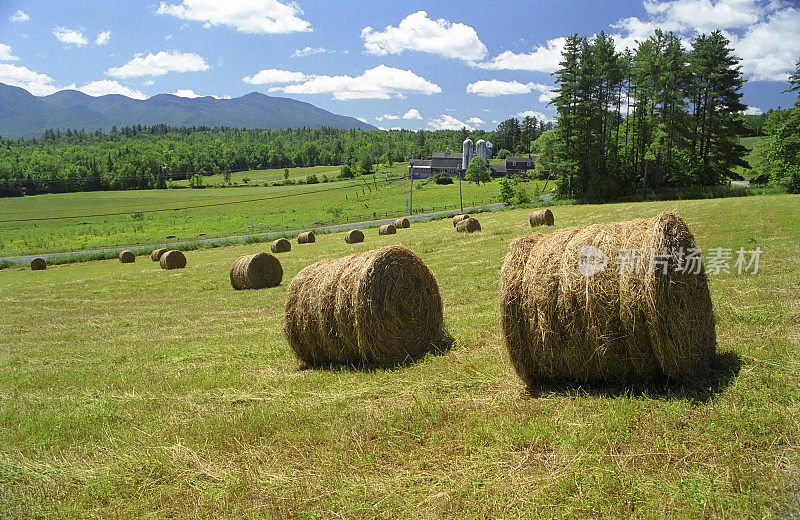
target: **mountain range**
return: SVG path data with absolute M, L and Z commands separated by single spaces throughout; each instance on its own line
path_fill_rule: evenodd
M 94 131 L 100 129 L 107 133 L 112 127 L 164 124 L 175 127 L 191 127 L 196 126 L 275 129 L 304 127 L 311 128 L 331 127 L 343 129 L 377 130 L 377 128 L 351 117 L 334 114 L 308 103 L 288 98 L 270 96 L 254 92 L 237 98 L 221 99 L 210 97 L 185 98 L 169 94 L 160 94 L 142 101 L 119 95 L 90 96 L 76 90 L 63 90 L 47 96 L 35 96 L 21 88 L 0 83 L 0 136 L 4 138 L 40 138 L 46 129 Z

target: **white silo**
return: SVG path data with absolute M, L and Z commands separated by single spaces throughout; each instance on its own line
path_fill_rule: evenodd
M 462 147 L 462 169 L 466 170 L 474 154 L 473 147 L 473 143 L 471 139 L 468 138 L 464 140 Z
M 480 138 L 476 143 L 476 155 L 488 160 L 487 152 L 486 141 Z
M 487 160 L 492 158 L 493 154 L 493 143 L 487 140 L 486 144 Z

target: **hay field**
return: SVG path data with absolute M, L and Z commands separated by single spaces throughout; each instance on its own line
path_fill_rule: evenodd
M 650 217 L 669 209 L 685 217 L 701 248 L 763 248 L 759 275 L 710 274 L 720 352 L 711 377 L 692 386 L 554 387 L 534 397 L 525 396 L 499 339 L 498 274 L 510 240 L 530 231 L 527 209 L 481 215 L 482 233 L 455 233 L 450 219 L 418 224 L 394 236 L 367 235 L 363 243 L 345 245 L 342 234 L 321 235 L 317 242 L 279 255 L 285 273 L 281 287 L 256 291 L 233 291 L 227 269 L 237 257 L 265 248 L 264 243 L 190 252 L 186 269 L 168 272 L 149 260 L 126 264 L 111 260 L 49 267 L 45 272 L 13 268 L 0 271 L 0 518 L 130 518 L 163 517 L 230 518 L 765 518 L 795 516 L 800 508 L 800 254 L 799 197 L 783 195 L 696 201 L 556 207 L 554 227 L 540 228 L 547 233 L 573 225 Z M 396 243 L 409 246 L 429 265 L 441 288 L 446 328 L 456 341 L 451 351 L 392 371 L 301 370 L 281 332 L 286 289 L 293 276 L 310 263 Z

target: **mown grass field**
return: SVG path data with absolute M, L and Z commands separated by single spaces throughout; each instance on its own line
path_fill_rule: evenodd
M 74 250 L 84 250 L 110 246 L 165 243 L 181 240 L 313 228 L 320 222 L 340 222 L 373 219 L 373 213 L 378 216 L 407 214 L 409 182 L 401 180 L 388 181 L 386 172 L 362 177 L 354 180 L 292 186 L 119 191 L 52 194 L 3 199 L 0 209 L 0 257 Z M 460 202 L 458 184 L 444 185 L 415 181 L 413 204 L 415 211 L 456 207 Z M 464 205 L 496 202 L 499 194 L 498 181 L 486 184 L 462 183 Z M 524 184 L 531 195 L 540 193 L 544 182 L 532 181 Z M 76 217 L 51 220 L 25 220 L 38 217 Z
M 235 292 L 229 286 L 228 269 L 235 258 L 263 247 L 257 244 L 189 252 L 187 269 L 165 272 L 144 256 L 131 265 L 113 260 L 58 266 L 37 272 L 15 267 L 0 273 L 0 518 L 653 518 L 776 518 L 796 515 L 800 508 L 800 264 L 799 197 L 783 195 L 707 200 L 556 207 L 556 228 L 654 215 L 663 210 L 675 210 L 687 220 L 701 248 L 763 248 L 758 275 L 712 274 L 710 281 L 720 350 L 711 377 L 691 386 L 552 388 L 528 397 L 509 363 L 498 331 L 497 276 L 510 239 L 529 232 L 525 209 L 479 215 L 484 231 L 468 236 L 456 235 L 449 220 L 418 223 L 394 236 L 380 237 L 370 229 L 363 244 L 347 245 L 339 232 L 281 255 L 285 282 L 276 289 Z M 281 335 L 286 287 L 295 273 L 312 262 L 397 242 L 418 252 L 437 277 L 444 302 L 446 326 L 456 342 L 450 351 L 395 370 L 302 370 Z

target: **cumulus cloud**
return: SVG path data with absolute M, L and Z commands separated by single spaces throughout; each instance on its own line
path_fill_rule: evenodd
M 180 97 L 192 99 L 202 97 L 207 97 L 196 93 L 191 89 L 179 89 L 175 92 L 171 94 Z M 209 95 L 215 99 L 231 99 L 231 96 L 227 95 L 220 96 L 218 95 Z
M 320 47 L 318 48 L 314 48 L 307 46 L 302 49 L 296 49 L 291 55 L 292 58 L 296 58 L 320 54 L 331 54 L 335 53 L 335 51 Z
M 0 43 L 0 61 L 16 61 L 20 59 L 13 55 L 12 48 L 8 45 Z
M 226 0 L 221 2 L 217 0 L 184 0 L 179 4 L 171 4 L 161 3 L 156 13 L 170 15 L 186 20 L 202 22 L 206 28 L 217 25 L 224 25 L 234 28 L 239 32 L 248 33 L 282 34 L 311 31 L 310 23 L 300 18 L 304 14 L 296 2 L 283 3 L 277 0 Z
M 22 66 L 0 63 L 0 82 L 25 89 L 33 95 L 40 96 L 48 95 L 60 90 L 54 83 L 54 79 L 45 74 L 38 73 Z
M 550 122 L 554 121 L 554 119 L 540 112 L 531 110 L 520 112 L 516 116 L 522 119 L 526 117 L 533 117 L 539 121 Z
M 459 23 L 452 23 L 443 19 L 431 20 L 426 11 L 419 11 L 409 15 L 400 22 L 398 26 L 388 26 L 382 31 L 377 31 L 368 26 L 362 29 L 361 35 L 367 52 L 376 55 L 398 54 L 407 51 L 425 52 L 448 58 L 470 61 L 478 61 L 485 58 L 488 53 L 486 46 L 480 41 L 474 27 Z
M 800 54 L 800 37 L 798 37 L 798 28 L 800 28 L 800 8 L 789 8 L 775 12 L 763 21 L 748 28 L 743 37 L 734 43 L 735 52 L 742 60 L 742 71 L 753 80 L 778 81 L 787 81 L 789 76 L 794 72 L 797 58 Z
M 300 72 L 296 72 L 278 69 L 264 69 L 251 76 L 246 76 L 242 79 L 244 83 L 253 84 L 284 84 L 301 82 L 311 78 L 310 76 Z
M 506 51 L 487 62 L 477 64 L 477 67 L 490 70 L 515 70 L 534 71 L 548 73 L 555 72 L 559 67 L 566 38 L 560 37 L 548 41 L 545 45 L 541 45 L 537 47 L 530 53 L 515 53 L 511 51 Z
M 191 72 L 208 70 L 209 66 L 202 57 L 197 54 L 174 51 L 161 51 L 155 54 L 151 53 L 145 56 L 139 52 L 129 62 L 119 67 L 113 67 L 106 70 L 105 74 L 113 77 L 122 78 L 149 76 L 161 76 L 171 72 Z
M 53 35 L 61 42 L 69 45 L 84 46 L 88 44 L 88 40 L 82 31 L 69 29 L 62 27 L 57 27 L 53 29 Z
M 125 86 L 113 80 L 100 80 L 87 83 L 76 89 L 88 95 L 96 97 L 113 94 L 122 95 L 133 99 L 144 100 L 147 96 L 142 92 Z
M 464 127 L 468 130 L 476 130 L 470 124 L 462 121 L 448 114 L 442 114 L 440 117 L 432 120 L 427 123 L 428 128 L 435 130 L 459 130 Z
M 547 103 L 551 100 L 553 95 L 549 86 L 532 82 L 526 83 L 521 83 L 516 81 L 484 80 L 480 80 L 473 83 L 468 84 L 465 91 L 470 94 L 474 94 L 485 97 L 494 97 L 508 95 L 528 94 L 532 92 L 540 92 L 539 101 Z
M 475 125 L 481 125 L 485 123 L 486 122 L 477 117 L 470 117 L 468 120 L 469 123 Z
M 107 44 L 110 38 L 111 34 L 111 32 L 107 30 L 108 31 L 103 31 L 98 34 L 95 40 L 95 45 L 100 46 Z
M 764 113 L 762 109 L 758 107 L 754 106 L 748 106 L 746 110 L 742 111 L 742 114 L 747 115 L 761 115 Z
M 356 77 L 345 75 L 338 76 L 320 75 L 313 76 L 301 83 L 271 88 L 269 92 L 280 91 L 289 94 L 332 94 L 333 98 L 338 100 L 403 98 L 408 94 L 421 94 L 428 95 L 441 93 L 441 88 L 437 85 L 424 79 L 411 71 L 379 65 Z
M 404 115 L 403 113 L 402 119 L 407 120 L 421 120 L 423 119 L 418 109 L 414 108 L 408 110 Z
M 393 120 L 399 120 L 400 116 L 398 115 L 388 114 L 384 114 L 381 116 L 374 117 L 376 121 Z
M 9 17 L 10 22 L 22 22 L 30 20 L 30 16 L 28 14 L 21 10 L 17 10 L 14 14 Z

